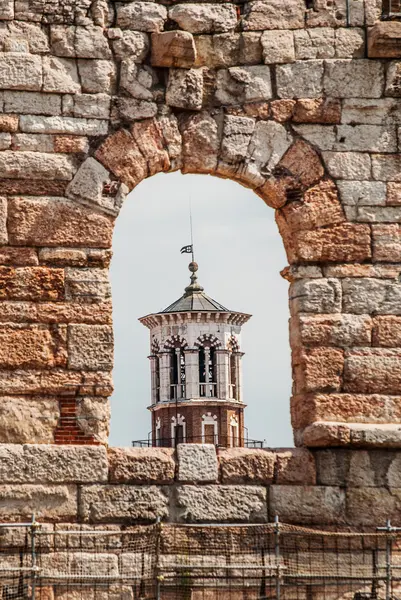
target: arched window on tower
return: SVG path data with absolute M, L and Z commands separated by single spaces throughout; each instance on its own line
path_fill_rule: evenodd
M 230 432 L 229 430 L 230 438 L 230 446 L 234 448 L 239 446 L 239 430 L 238 421 L 237 417 L 233 416 L 230 419 Z
M 169 353 L 169 399 L 176 400 L 185 398 L 186 393 L 186 389 L 185 385 L 186 381 L 185 366 L 185 355 L 184 351 L 187 347 L 186 341 L 177 335 L 167 341 L 164 346 Z
M 216 349 L 220 344 L 219 340 L 214 336 L 205 334 L 198 339 L 195 345 L 199 348 L 199 397 L 217 397 L 218 378 L 217 359 Z
M 186 426 L 185 417 L 179 414 L 178 413 L 176 417 L 172 417 L 171 422 L 171 446 L 174 447 L 178 444 L 186 442 Z
M 227 346 L 229 353 L 229 397 L 232 399 L 239 400 L 239 371 L 238 358 L 239 346 L 238 341 L 235 336 L 231 336 L 228 342 Z
M 202 443 L 206 443 L 218 445 L 218 419 L 216 415 L 212 415 L 209 411 L 209 413 L 202 415 Z

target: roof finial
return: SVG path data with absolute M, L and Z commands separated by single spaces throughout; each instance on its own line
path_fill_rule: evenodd
M 194 261 L 192 261 L 189 265 L 189 269 L 192 274 L 190 278 L 191 282 L 191 284 L 185 288 L 185 296 L 191 295 L 191 294 L 204 291 L 204 288 L 198 284 L 197 279 L 198 264 Z

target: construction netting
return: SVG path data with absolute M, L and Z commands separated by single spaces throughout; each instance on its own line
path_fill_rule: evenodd
M 389 525 L 376 533 L 353 533 L 324 531 L 286 525 L 277 521 L 271 524 L 257 525 L 185 525 L 156 523 L 152 525 L 123 528 L 118 526 L 96 527 L 40 524 L 34 521 L 30 524 L 0 524 L 0 599 L 7 600 L 19 599 L 40 600 L 258 600 L 266 599 L 289 600 L 347 599 L 364 600 L 372 599 L 395 600 L 401 597 L 401 534 Z

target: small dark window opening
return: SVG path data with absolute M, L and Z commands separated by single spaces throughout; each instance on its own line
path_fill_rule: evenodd
M 160 360 L 158 356 L 157 356 L 155 360 L 155 376 L 156 396 L 156 402 L 160 402 Z
M 185 357 L 182 349 L 180 349 L 178 353 L 175 349 L 171 351 L 170 360 L 170 371 L 171 375 L 170 379 L 172 386 L 185 385 Z M 171 387 L 170 397 L 174 399 L 176 393 L 173 387 Z M 181 397 L 180 395 L 176 397 Z M 180 390 L 177 391 L 180 392 Z
M 176 425 L 175 430 L 175 439 L 176 445 L 185 442 L 184 437 L 184 426 L 182 425 Z

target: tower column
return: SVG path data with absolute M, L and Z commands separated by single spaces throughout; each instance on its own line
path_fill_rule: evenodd
M 161 352 L 160 355 L 160 400 L 165 401 L 170 399 L 170 352 Z
M 235 364 L 237 384 L 237 392 L 236 397 L 237 401 L 242 402 L 242 358 L 245 354 L 241 352 L 236 352 L 234 353 L 235 357 Z
M 156 365 L 157 357 L 153 355 L 149 356 L 151 371 L 151 403 L 154 404 L 157 402 L 157 391 L 156 386 L 157 388 L 156 377 Z
M 210 351 L 209 347 L 204 347 L 205 358 L 205 395 L 206 397 L 210 397 L 212 395 L 211 392 L 209 382 L 210 384 L 210 370 L 209 372 L 210 364 Z
M 224 399 L 228 399 L 230 397 L 229 390 L 229 385 L 230 381 L 229 376 L 229 352 L 226 350 L 216 350 L 217 376 L 217 394 L 218 398 Z
M 184 350 L 185 360 L 185 368 L 186 390 L 185 397 L 189 399 L 192 398 L 198 398 L 200 394 L 199 389 L 199 353 L 197 349 Z

